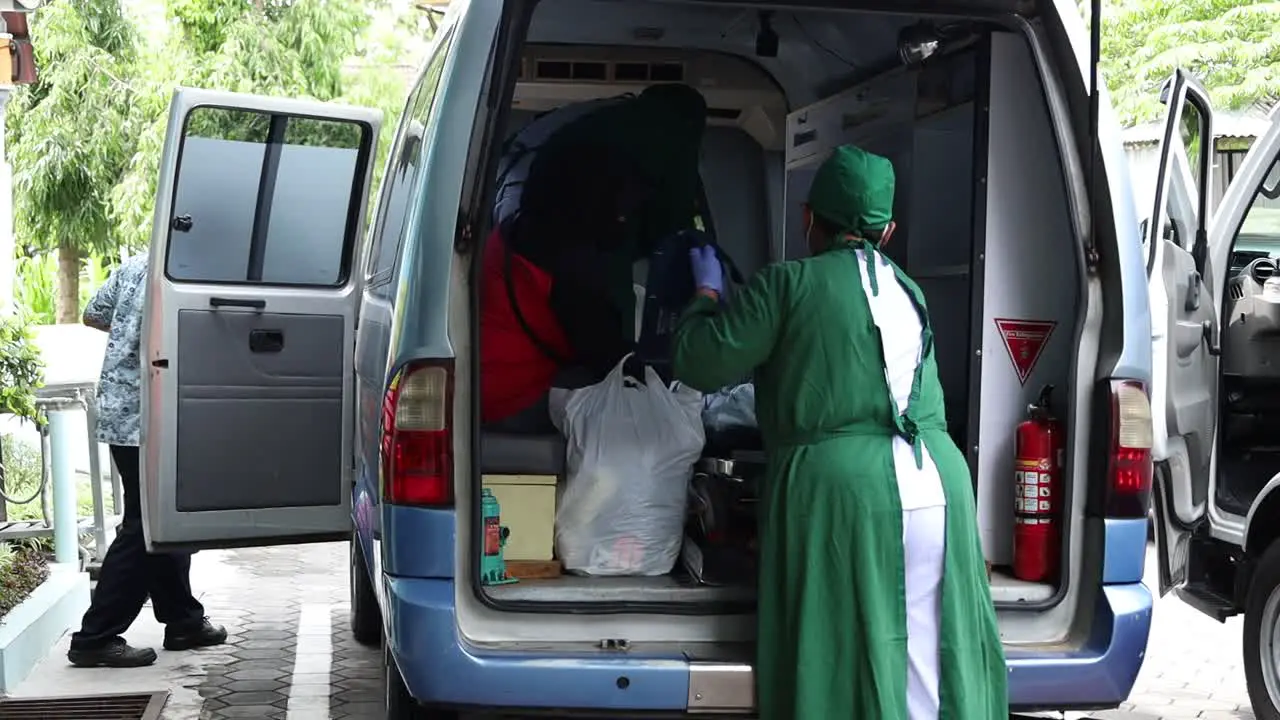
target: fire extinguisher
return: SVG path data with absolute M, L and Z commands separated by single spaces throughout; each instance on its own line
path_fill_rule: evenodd
M 1052 415 L 1051 396 L 1054 386 L 1044 386 L 1037 402 L 1028 407 L 1028 418 L 1017 426 L 1015 452 L 1015 519 L 1013 572 L 1018 579 L 1031 582 L 1042 582 L 1056 576 L 1060 551 L 1060 506 L 1062 501 L 1063 433 L 1059 421 Z

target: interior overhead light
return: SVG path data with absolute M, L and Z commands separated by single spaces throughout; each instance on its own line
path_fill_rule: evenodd
M 937 31 L 930 23 L 921 22 L 902 29 L 899 34 L 898 45 L 899 56 L 902 63 L 909 66 L 919 64 L 939 51 L 941 40 Z
M 773 11 L 759 11 L 759 28 L 756 39 L 756 56 L 770 58 L 777 57 L 779 46 L 779 36 L 771 25 Z

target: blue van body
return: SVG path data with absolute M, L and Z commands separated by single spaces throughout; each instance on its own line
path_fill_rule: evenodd
M 360 309 L 356 347 L 357 400 L 353 551 L 378 599 L 391 671 L 398 671 L 410 696 L 429 707 L 489 707 L 574 711 L 690 711 L 690 660 L 684 653 L 637 650 L 621 654 L 588 649 L 550 653 L 473 644 L 458 631 L 458 597 L 473 591 L 470 573 L 457 567 L 460 510 L 419 508 L 380 503 L 380 429 L 383 396 L 390 380 L 404 365 L 421 358 L 452 358 L 465 330 L 449 326 L 449 304 L 468 301 L 449 296 L 467 270 L 456 266 L 455 241 L 461 207 L 464 213 L 477 189 L 464 181 L 486 157 L 467 141 L 482 137 L 482 120 L 495 110 L 488 79 L 491 47 L 500 49 L 517 2 L 494 0 L 454 1 L 442 23 L 425 73 L 438 73 L 439 87 L 424 116 L 419 163 L 392 220 L 375 217 L 369 272 Z M 1115 707 L 1127 697 L 1142 664 L 1151 621 L 1152 595 L 1142 581 L 1147 543 L 1147 519 L 1099 519 L 1090 531 L 1102 533 L 1104 546 L 1096 587 L 1088 588 L 1094 608 L 1089 629 L 1055 650 L 1007 646 L 1011 703 L 1017 709 Z M 1109 182 L 1116 241 L 1107 251 L 1120 282 L 1109 302 L 1122 313 L 1124 338 L 1107 373 L 1114 377 L 1150 378 L 1152 362 L 1146 276 L 1118 126 L 1104 112 L 1099 139 L 1103 172 Z M 1082 25 L 1071 2 L 1040 3 L 1062 17 L 1061 35 L 1075 48 L 1070 85 L 1079 85 L 1087 63 Z M 380 247 L 393 242 L 391 222 L 406 238 L 382 269 L 375 266 Z M 957 3 L 990 12 L 1016 3 L 992 2 Z M 380 205 L 397 202 L 384 191 Z M 410 122 L 414 96 L 400 132 Z
M 451 562 L 426 558 L 410 567 L 419 577 L 395 577 L 383 570 L 381 579 L 387 643 L 411 695 L 424 703 L 469 707 L 493 707 L 499 699 L 502 707 L 685 712 L 689 701 L 688 659 L 681 655 L 611 658 L 594 653 L 542 655 L 506 652 L 470 647 L 457 632 Z M 1011 709 L 1025 711 L 1053 708 L 1093 708 L 1118 706 L 1128 697 L 1143 662 L 1151 623 L 1152 595 L 1141 581 L 1141 558 L 1146 546 L 1146 521 L 1130 521 L 1108 528 L 1108 547 L 1120 547 L 1097 600 L 1096 620 L 1086 642 L 1078 648 L 1054 652 L 1007 650 Z M 369 558 L 375 550 L 403 559 L 430 540 L 451 541 L 455 530 L 448 512 L 393 508 L 383 521 L 396 532 L 413 532 L 414 542 L 400 543 L 400 549 L 374 542 L 372 529 L 360 529 L 360 546 Z M 626 692 L 619 692 L 619 677 L 630 679 Z M 1131 549 L 1136 535 L 1140 552 Z

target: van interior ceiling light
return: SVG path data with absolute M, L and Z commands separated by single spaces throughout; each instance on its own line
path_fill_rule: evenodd
M 904 65 L 915 66 L 938 52 L 942 40 L 937 30 L 933 25 L 926 22 L 920 22 L 904 28 L 899 32 L 898 49 L 900 60 Z
M 777 57 L 779 46 L 779 37 L 772 25 L 773 11 L 761 10 L 758 15 L 759 23 L 759 28 L 756 38 L 756 56 L 761 57 L 772 58 Z

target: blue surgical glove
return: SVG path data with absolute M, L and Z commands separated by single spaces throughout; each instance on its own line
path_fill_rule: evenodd
M 723 273 L 721 264 L 715 248 L 709 244 L 690 248 L 689 254 L 696 287 L 700 289 L 708 289 L 723 294 Z

